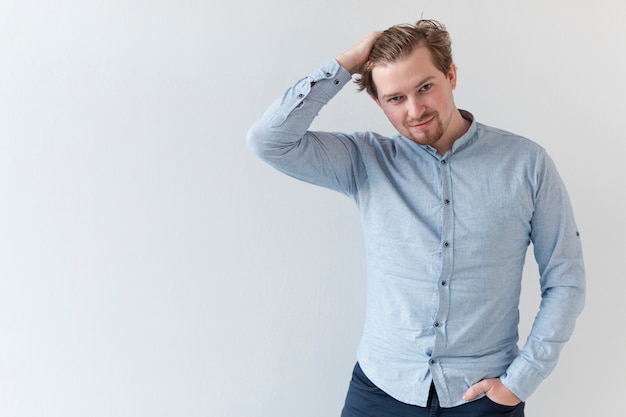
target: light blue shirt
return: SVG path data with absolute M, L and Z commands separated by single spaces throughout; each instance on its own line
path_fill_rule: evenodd
M 289 176 L 344 193 L 354 200 L 361 216 L 365 243 L 368 279 L 367 304 L 363 334 L 357 358 L 365 374 L 381 389 L 402 402 L 426 407 L 431 380 L 435 386 L 443 408 L 463 404 L 462 393 L 481 379 L 498 377 L 516 395 L 525 401 L 556 365 L 560 351 L 572 333 L 584 303 L 585 281 L 581 244 L 567 192 L 553 164 L 543 148 L 525 138 L 475 122 L 468 112 L 460 111 L 472 123 L 468 131 L 454 142 L 453 148 L 441 157 L 432 147 L 419 145 L 400 135 L 390 138 L 371 132 L 346 134 L 307 131 L 318 112 L 352 77 L 333 60 L 314 73 L 298 81 L 256 121 L 247 134 L 248 146 L 261 158 Z M 540 273 L 541 305 L 530 334 L 522 349 L 518 348 L 519 297 L 525 255 L 531 241 Z

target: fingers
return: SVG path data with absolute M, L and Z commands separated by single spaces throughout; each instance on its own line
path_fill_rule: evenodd
M 462 397 L 464 401 L 469 401 L 473 400 L 483 393 L 496 403 L 507 406 L 514 406 L 520 403 L 521 399 L 518 397 L 505 386 L 502 383 L 497 377 L 492 379 L 484 379 L 471 386 Z
M 339 64 L 352 74 L 359 73 L 362 69 L 364 64 L 366 63 L 373 45 L 383 32 L 379 31 L 377 32 L 370 32 L 351 48 L 336 58 Z
M 492 386 L 488 379 L 480 381 L 469 388 L 463 396 L 463 400 L 470 401 L 474 399 L 480 395 L 490 390 Z

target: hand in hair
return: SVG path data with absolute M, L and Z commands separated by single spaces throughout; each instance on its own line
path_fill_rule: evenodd
M 360 73 L 364 65 L 367 61 L 373 45 L 383 32 L 381 31 L 374 31 L 376 32 L 371 32 L 364 37 L 356 44 L 348 50 L 336 57 L 336 59 L 340 65 L 352 74 L 356 74 Z

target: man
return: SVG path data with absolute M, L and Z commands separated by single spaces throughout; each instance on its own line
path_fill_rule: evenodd
M 469 112 L 457 109 L 452 95 L 458 81 L 447 30 L 438 21 L 422 20 L 413 25 L 399 25 L 367 35 L 359 43 L 318 70 L 297 82 L 252 125 L 247 138 L 251 150 L 276 168 L 296 178 L 341 192 L 355 200 L 361 215 L 366 248 L 368 279 L 367 307 L 362 340 L 342 416 L 523 416 L 524 402 L 554 368 L 563 345 L 569 339 L 584 302 L 585 283 L 581 246 L 567 193 L 551 159 L 541 147 L 527 139 L 478 123 Z M 390 138 L 371 132 L 346 134 L 307 131 L 318 112 L 355 74 L 361 74 L 356 83 L 371 96 L 400 134 Z M 542 302 L 531 332 L 523 348 L 518 350 L 518 311 L 523 263 L 530 241 L 539 267 Z

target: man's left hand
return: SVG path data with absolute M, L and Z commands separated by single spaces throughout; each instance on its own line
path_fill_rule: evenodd
M 521 399 L 519 398 L 505 386 L 502 383 L 499 378 L 491 378 L 482 380 L 470 387 L 463 396 L 464 401 L 471 401 L 481 394 L 484 393 L 489 399 L 498 404 L 508 406 L 515 406 L 521 402 Z

